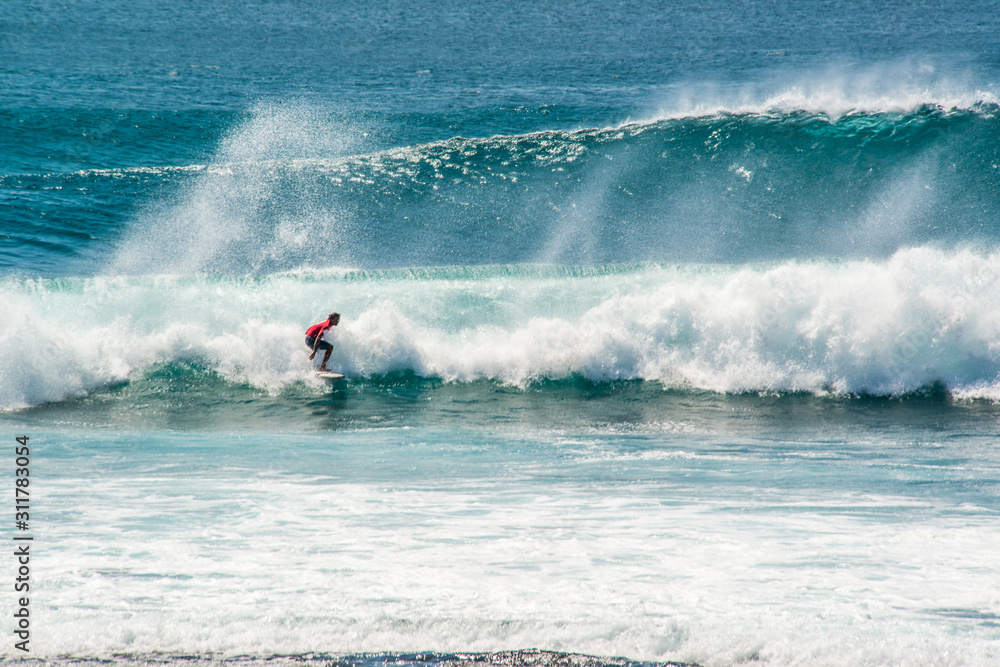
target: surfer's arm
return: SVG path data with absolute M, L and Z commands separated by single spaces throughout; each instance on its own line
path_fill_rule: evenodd
M 326 333 L 327 329 L 323 329 L 316 333 L 318 334 L 314 337 L 314 341 L 312 347 L 312 351 L 309 357 L 310 361 L 313 359 L 318 349 L 318 345 Z

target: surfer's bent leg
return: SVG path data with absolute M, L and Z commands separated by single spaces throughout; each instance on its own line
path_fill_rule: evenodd
M 322 340 L 316 341 L 315 337 L 310 336 L 305 338 L 305 345 L 315 352 L 317 350 L 324 350 L 324 357 L 320 367 L 320 370 L 327 371 L 326 365 L 332 353 L 332 345 L 326 341 Z

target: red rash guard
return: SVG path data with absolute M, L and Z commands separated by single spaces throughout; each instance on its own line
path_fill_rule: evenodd
M 320 338 L 331 325 L 328 320 L 312 325 L 306 332 L 306 337 Z

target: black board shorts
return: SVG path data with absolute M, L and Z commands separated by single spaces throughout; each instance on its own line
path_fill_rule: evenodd
M 331 344 L 324 340 L 320 340 L 316 348 L 318 350 L 324 350 L 333 348 Z M 316 342 L 315 337 L 308 336 L 304 339 L 306 344 L 311 350 Z

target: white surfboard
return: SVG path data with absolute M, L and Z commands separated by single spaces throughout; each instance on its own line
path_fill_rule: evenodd
M 316 371 L 317 377 L 324 379 L 341 379 L 345 377 L 343 374 L 321 371 Z

